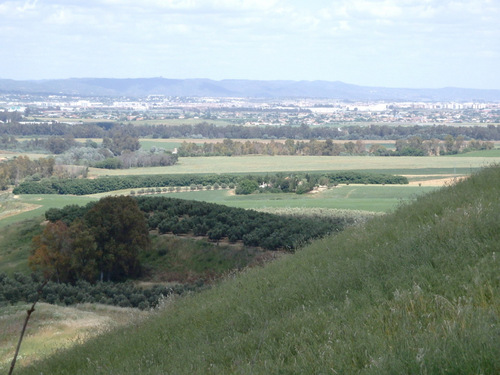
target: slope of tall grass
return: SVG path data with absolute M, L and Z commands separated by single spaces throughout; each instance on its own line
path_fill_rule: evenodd
M 169 302 L 149 320 L 102 336 L 22 370 L 19 374 L 379 374 L 500 374 L 500 293 L 500 166 L 486 169 L 464 181 L 417 198 L 411 204 L 403 205 L 394 212 L 371 220 L 362 227 L 350 228 L 335 236 L 319 240 L 302 250 L 265 266 L 230 277 L 213 289 Z

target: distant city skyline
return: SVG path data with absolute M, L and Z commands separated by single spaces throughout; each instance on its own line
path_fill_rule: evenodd
M 0 4 L 0 22 L 1 41 L 0 78 L 20 80 L 61 79 L 75 77 L 137 78 L 142 77 L 188 78 L 315 81 L 337 81 L 366 86 L 410 88 L 431 88 L 454 87 L 482 89 L 500 89 L 500 22 L 500 0 L 311 0 L 307 2 L 294 0 L 144 0 L 140 2 L 128 0 L 29 0 L 25 1 L 5 1 Z

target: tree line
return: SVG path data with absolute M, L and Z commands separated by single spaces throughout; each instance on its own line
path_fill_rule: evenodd
M 22 155 L 0 163 L 0 190 L 4 190 L 8 188 L 9 185 L 17 185 L 28 177 L 31 181 L 40 181 L 41 179 L 53 176 L 55 169 L 55 160 L 52 158 L 41 158 L 36 160 L 32 160 L 28 157 Z
M 245 179 L 257 179 L 259 185 L 269 182 L 275 175 L 281 178 L 302 178 L 305 173 L 293 172 L 272 174 L 264 173 L 251 175 L 231 174 L 193 174 L 159 175 L 119 176 L 102 177 L 94 179 L 54 178 L 43 179 L 39 181 L 25 181 L 21 183 L 13 190 L 13 194 L 59 194 L 86 195 L 126 189 L 154 188 L 171 187 L 184 187 L 194 190 L 201 186 L 233 186 Z M 345 172 L 331 173 L 309 172 L 308 176 L 319 182 L 322 176 L 327 178 L 329 183 L 346 183 L 405 184 L 409 181 L 402 176 L 346 171 Z
M 184 157 L 209 156 L 235 156 L 255 154 L 274 155 L 297 155 L 320 156 L 359 155 L 394 156 L 422 156 L 455 154 L 477 150 L 486 150 L 495 148 L 493 142 L 485 142 L 473 140 L 467 142 L 462 135 L 455 138 L 450 135 L 446 135 L 444 142 L 437 139 L 427 140 L 414 136 L 407 139 L 396 141 L 395 150 L 390 150 L 379 144 L 373 144 L 369 149 L 362 140 L 350 141 L 343 143 L 333 142 L 331 138 L 324 141 L 315 140 L 297 141 L 291 139 L 281 142 L 273 140 L 269 142 L 255 141 L 235 141 L 231 139 L 224 139 L 221 143 L 206 142 L 202 144 L 184 141 L 178 149 L 178 155 Z
M 403 176 L 384 174 L 349 171 L 344 172 L 322 173 L 281 173 L 266 175 L 250 175 L 241 180 L 236 186 L 235 193 L 239 195 L 243 194 L 262 193 L 292 193 L 303 194 L 309 192 L 318 186 L 325 186 L 343 184 L 409 184 L 408 179 Z
M 178 160 L 178 155 L 170 152 L 163 152 L 165 151 L 156 152 L 152 149 L 151 151 L 140 151 L 130 152 L 126 151 L 115 157 L 105 159 L 97 162 L 92 165 L 93 167 L 107 169 L 124 169 L 142 167 L 147 167 L 168 166 L 176 164 Z
M 203 122 L 193 125 L 137 125 L 103 122 L 76 124 L 72 125 L 54 122 L 50 122 L 39 124 L 21 124 L 16 121 L 6 124 L 0 124 L 0 135 L 13 136 L 60 136 L 70 135 L 76 138 L 98 138 L 111 137 L 113 132 L 117 129 L 125 129 L 129 135 L 136 137 L 171 138 L 190 138 L 267 139 L 336 139 L 340 140 L 397 139 L 405 139 L 413 136 L 417 136 L 425 140 L 437 139 L 442 140 L 448 135 L 455 137 L 462 135 L 467 139 L 488 140 L 500 140 L 500 125 L 474 126 L 439 125 L 427 125 L 399 126 L 380 124 L 372 124 L 364 126 L 356 125 L 349 125 L 339 128 L 335 126 L 320 126 L 310 127 L 306 125 L 294 126 L 289 125 L 281 126 L 251 126 L 235 125 L 217 126 L 208 122 Z
M 13 190 L 15 194 L 65 194 L 82 195 L 93 194 L 125 189 L 133 189 L 153 187 L 187 187 L 193 185 L 201 185 L 203 186 L 212 185 L 216 183 L 223 184 L 235 183 L 241 177 L 237 175 L 225 174 L 220 175 L 214 174 L 181 174 L 177 175 L 151 175 L 129 176 L 118 176 L 102 177 L 95 179 L 73 179 L 69 178 L 63 179 L 46 179 L 39 181 L 27 181 L 22 183 Z

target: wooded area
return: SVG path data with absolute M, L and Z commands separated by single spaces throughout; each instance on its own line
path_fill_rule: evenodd
M 305 141 L 295 141 L 289 138 L 284 142 L 270 141 L 272 142 L 252 141 L 241 142 L 228 139 L 218 143 L 208 142 L 201 144 L 184 141 L 178 149 L 178 155 L 182 157 L 211 156 L 235 156 L 256 154 L 263 155 L 297 155 L 320 156 L 359 155 L 390 156 L 428 156 L 447 155 L 478 150 L 486 150 L 495 148 L 493 142 L 485 142 L 473 140 L 467 142 L 462 135 L 456 138 L 448 134 L 443 142 L 438 139 L 424 140 L 416 135 L 406 139 L 396 141 L 395 150 L 388 149 L 384 146 L 379 144 L 373 144 L 368 148 L 362 140 L 350 141 L 343 143 L 333 142 L 331 138 L 324 141 L 315 140 Z
M 146 220 L 135 200 L 129 197 L 106 197 L 81 209 L 77 206 L 70 206 L 61 211 L 61 218 L 57 220 L 52 220 L 46 225 L 42 234 L 37 236 L 33 239 L 34 247 L 33 253 L 29 260 L 31 267 L 35 270 L 41 270 L 48 279 L 64 282 L 73 282 L 81 279 L 94 282 L 98 280 L 117 281 L 139 276 L 141 272 L 138 256 L 140 251 L 148 251 L 150 242 L 148 229 Z M 54 219 L 57 210 L 53 209 L 46 213 L 47 220 Z M 75 214 L 75 208 L 78 214 L 72 217 L 62 216 L 66 211 Z
M 70 125 L 56 122 L 50 122 L 39 124 L 22 124 L 14 121 L 8 124 L 0 124 L 0 135 L 13 136 L 60 136 L 71 135 L 75 138 L 102 138 L 111 136 L 114 126 L 135 137 L 172 138 L 199 138 L 258 139 L 338 139 L 342 140 L 395 139 L 405 139 L 416 135 L 424 140 L 437 139 L 443 140 L 447 134 L 455 137 L 462 136 L 466 139 L 489 140 L 500 140 L 500 125 L 475 126 L 451 125 L 412 125 L 404 126 L 400 125 L 370 124 L 362 125 L 324 126 L 310 127 L 306 125 L 294 126 L 286 125 L 249 126 L 237 125 L 217 126 L 204 121 L 194 125 L 136 125 L 105 122 L 100 122 Z

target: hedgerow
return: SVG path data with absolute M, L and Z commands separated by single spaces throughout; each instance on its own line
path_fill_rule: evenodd
M 294 173 L 258 174 L 247 176 L 243 176 L 236 174 L 195 174 L 161 175 L 123 176 L 104 177 L 95 179 L 59 179 L 55 178 L 24 182 L 14 189 L 14 194 L 58 194 L 87 195 L 125 189 L 130 189 L 160 187 L 186 187 L 194 185 L 211 186 L 218 184 L 219 186 L 239 183 L 243 179 L 254 179 L 260 182 L 264 182 L 277 178 L 297 178 L 303 175 L 316 183 L 322 177 L 326 177 L 329 183 L 356 183 L 379 184 L 407 184 L 408 180 L 402 176 L 349 171 L 333 173 Z

